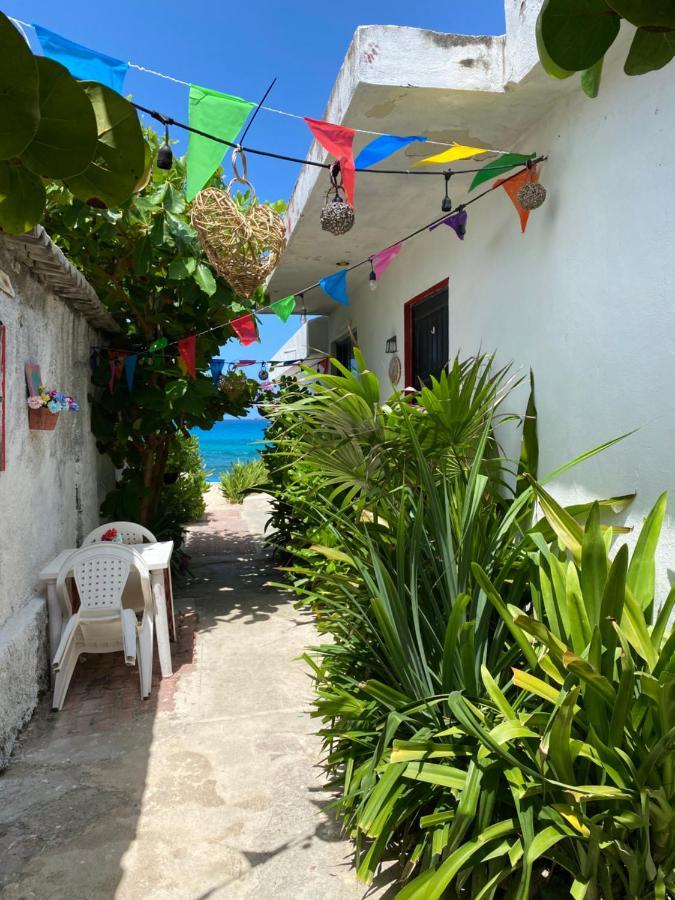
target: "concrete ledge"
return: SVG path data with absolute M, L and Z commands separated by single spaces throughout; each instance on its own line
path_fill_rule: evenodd
M 48 687 L 47 630 L 47 612 L 45 600 L 35 596 L 0 628 L 0 771 L 7 765 L 18 733 L 30 719 L 37 705 L 39 693 Z

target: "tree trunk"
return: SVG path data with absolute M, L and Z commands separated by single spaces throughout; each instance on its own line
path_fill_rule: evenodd
M 140 524 L 150 528 L 156 518 L 172 435 L 159 433 L 151 436 L 143 454 L 143 483 L 147 492 L 143 498 L 140 511 Z

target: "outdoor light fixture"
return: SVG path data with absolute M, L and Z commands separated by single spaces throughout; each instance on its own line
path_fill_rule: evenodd
M 397 338 L 395 335 L 386 340 L 386 354 L 392 354 L 397 352 Z
M 304 299 L 304 293 L 300 293 L 297 295 L 301 301 L 302 305 L 300 320 L 300 325 L 305 325 L 307 322 L 307 314 Z
M 261 362 L 261 367 L 259 371 L 258 376 L 261 381 L 264 381 L 268 379 L 269 375 L 268 371 L 266 367 L 265 362 Z
M 157 167 L 164 170 L 169 170 L 172 168 L 173 158 L 173 154 L 169 142 L 168 124 L 165 122 L 165 130 L 164 141 L 158 150 L 157 159 Z
M 371 270 L 369 276 L 369 287 L 371 291 L 375 291 L 377 288 L 377 276 L 373 266 L 373 262 L 371 257 L 370 262 Z
M 448 193 L 449 183 L 452 173 L 451 169 L 443 173 L 445 181 L 445 194 L 442 201 L 441 210 L 444 212 L 450 212 L 452 209 L 452 203 L 451 199 Z

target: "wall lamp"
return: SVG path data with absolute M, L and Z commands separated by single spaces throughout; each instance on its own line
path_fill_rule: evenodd
M 397 352 L 397 336 L 393 336 L 386 340 L 386 353 L 388 354 Z

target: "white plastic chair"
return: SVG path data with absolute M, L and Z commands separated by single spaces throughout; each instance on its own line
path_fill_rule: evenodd
M 100 653 L 124 651 L 126 665 L 135 665 L 138 656 L 138 662 L 141 697 L 146 698 L 151 691 L 154 618 L 149 572 L 141 556 L 131 548 L 109 543 L 102 543 L 75 551 L 64 563 L 57 578 L 56 591 L 64 606 L 69 606 L 66 581 L 70 576 L 74 577 L 81 603 L 79 610 L 67 621 L 52 664 L 55 674 L 54 690 L 52 707 L 58 710 L 62 708 L 77 660 L 81 653 Z M 134 610 L 122 608 L 122 595 L 131 570 L 138 573 L 144 604 L 142 621 L 139 626 Z
M 155 535 L 147 528 L 137 523 L 124 521 L 106 523 L 91 531 L 84 540 L 82 546 L 101 543 L 109 544 L 101 541 L 102 536 L 109 530 L 114 528 L 122 538 L 122 545 L 135 545 L 149 542 L 153 543 L 157 541 Z M 133 609 L 137 612 L 141 612 L 145 604 L 140 590 L 138 577 L 135 571 L 132 571 L 125 587 L 123 598 L 123 606 Z M 118 546 L 117 542 L 108 542 Z
M 121 521 L 119 522 L 111 522 L 100 526 L 91 531 L 83 541 L 83 546 L 100 542 L 103 535 L 109 530 L 114 528 L 122 537 L 122 543 L 126 545 L 131 544 L 141 544 L 146 542 L 155 543 L 157 539 L 150 530 L 139 524 L 131 522 Z

